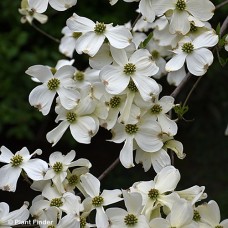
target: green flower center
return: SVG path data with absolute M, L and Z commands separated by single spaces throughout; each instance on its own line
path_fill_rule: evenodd
M 186 6 L 186 4 L 184 0 L 178 0 L 176 3 L 176 9 L 180 10 L 181 11 L 185 10 Z
M 223 226 L 219 225 L 214 228 L 223 228 Z
M 182 49 L 182 51 L 188 53 L 189 54 L 193 52 L 194 48 L 193 44 L 190 42 L 183 44 Z
M 94 28 L 94 32 L 98 35 L 100 35 L 104 33 L 106 29 L 106 25 L 102 22 L 103 23 L 96 23 L 95 27 Z
M 129 135 L 137 133 L 138 129 L 138 127 L 135 123 L 135 125 L 131 124 L 127 124 L 125 127 L 125 129 L 126 133 L 131 134 Z
M 123 72 L 127 75 L 131 75 L 135 73 L 136 71 L 136 66 L 132 63 L 127 63 L 124 67 L 124 71 Z
M 76 39 L 80 37 L 82 34 L 81 32 L 73 32 L 72 37 Z
M 61 207 L 63 204 L 62 200 L 60 199 L 62 198 L 55 198 L 51 200 L 50 205 L 50 206 Z
M 80 71 L 79 71 L 74 75 L 73 79 L 76 81 L 83 81 L 84 79 L 84 72 Z
M 21 164 L 23 161 L 23 157 L 21 155 L 17 154 L 18 155 L 14 155 L 10 160 L 10 164 L 11 162 L 12 167 L 16 167 L 20 165 L 21 165 Z
M 96 207 L 98 207 L 102 205 L 104 201 L 103 197 L 99 196 L 97 196 L 93 198 L 92 201 L 92 205 Z
M 138 218 L 133 214 L 129 214 L 125 216 L 124 221 L 127 226 L 132 226 L 138 223 Z
M 77 115 L 73 112 L 69 112 L 66 114 L 66 118 L 68 122 L 72 123 L 76 121 L 77 117 Z
M 198 29 L 192 22 L 190 25 L 190 32 L 196 32 Z
M 148 193 L 148 197 L 153 200 L 157 200 L 157 199 L 159 196 L 159 191 L 156 189 L 151 189 Z
M 82 217 L 80 217 L 80 228 L 85 228 L 86 226 L 86 218 Z
M 49 90 L 54 91 L 52 90 L 57 90 L 58 89 L 60 84 L 60 80 L 56 78 L 53 78 L 49 80 L 47 86 Z
M 131 79 L 128 85 L 128 89 L 132 92 L 138 92 L 138 89 L 135 84 Z
M 57 162 L 53 165 L 52 169 L 53 167 L 54 172 L 58 173 L 62 172 L 63 168 L 63 164 L 61 162 Z
M 162 112 L 162 107 L 158 104 L 154 104 L 156 105 L 153 105 L 151 109 L 150 108 L 151 114 L 158 114 Z
M 68 181 L 69 185 L 74 186 L 78 183 L 79 179 L 77 175 L 71 175 L 68 179 Z
M 110 107 L 112 108 L 116 108 L 120 105 L 121 101 L 121 99 L 122 98 L 115 96 L 111 98 L 109 104 Z
M 55 226 L 54 225 L 50 225 L 46 228 L 55 228 Z
M 198 211 L 196 210 L 194 210 L 193 220 L 197 222 L 201 220 L 201 217 Z
M 152 54 L 152 58 L 156 60 L 157 59 L 161 56 L 160 55 L 158 51 L 154 50 L 153 52 L 152 50 L 151 56 Z

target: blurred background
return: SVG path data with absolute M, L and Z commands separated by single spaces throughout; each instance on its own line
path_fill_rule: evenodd
M 122 145 L 105 141 L 112 135 L 102 128 L 89 145 L 76 144 L 68 131 L 56 146 L 52 148 L 46 140 L 46 133 L 56 126 L 54 122 L 55 113 L 51 112 L 48 116 L 44 116 L 29 105 L 28 100 L 29 93 L 36 85 L 25 72 L 29 66 L 38 64 L 47 65 L 54 67 L 59 59 L 67 58 L 58 52 L 58 44 L 44 36 L 28 24 L 21 24 L 20 20 L 21 16 L 18 12 L 20 1 L 11 1 L 9 5 L 6 1 L 0 1 L 0 101 L 0 146 L 4 145 L 14 152 L 26 146 L 31 152 L 40 147 L 43 151 L 42 158 L 47 160 L 51 152 L 60 151 L 65 154 L 72 149 L 76 150 L 78 158 L 84 157 L 89 159 L 93 165 L 91 173 L 98 177 L 118 156 Z M 196 185 L 205 186 L 208 196 L 207 201 L 214 199 L 220 206 L 222 218 L 228 218 L 228 136 L 223 135 L 228 122 L 228 81 L 227 66 L 222 68 L 215 55 L 215 60 L 208 72 L 202 79 L 188 102 L 189 112 L 184 116 L 187 121 L 183 120 L 179 121 L 179 131 L 175 138 L 183 143 L 184 151 L 187 155 L 184 160 L 175 159 L 175 166 L 180 170 L 181 180 L 177 189 L 181 190 Z M 133 3 L 128 4 L 120 0 L 115 6 L 111 7 L 107 0 L 87 1 L 79 0 L 76 6 L 66 12 L 57 12 L 49 8 L 46 13 L 49 17 L 49 21 L 45 25 L 36 24 L 42 29 L 58 39 L 62 37 L 61 30 L 65 25 L 67 19 L 75 12 L 81 16 L 107 23 L 122 24 L 138 17 L 135 11 L 137 4 Z M 126 170 L 119 164 L 109 175 L 102 180 L 102 187 L 107 189 L 122 188 L 128 188 L 135 182 L 141 180 L 150 180 L 154 178 L 154 173 L 151 169 L 145 174 L 140 164 L 132 169 Z M 25 200 L 30 201 L 39 193 L 31 191 L 27 184 L 20 178 L 17 189 L 17 194 L 0 191 L 0 200 L 9 203 L 12 209 L 19 208 Z M 211 22 L 214 29 L 220 23 L 227 17 L 228 7 L 224 6 L 217 11 Z M 176 103 L 183 102 L 197 78 L 193 76 L 185 88 L 177 98 Z M 84 70 L 87 65 L 87 58 L 75 55 L 75 66 L 80 70 Z M 165 77 L 161 81 L 165 95 L 170 94 L 175 88 L 167 85 Z M 227 57 L 227 53 L 223 50 L 220 55 Z M 212 2 L 216 5 L 223 1 L 218 0 Z

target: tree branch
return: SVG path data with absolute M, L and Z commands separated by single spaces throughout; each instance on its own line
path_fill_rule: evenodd
M 216 10 L 227 4 L 228 4 L 228 0 L 225 1 L 215 6 L 215 10 Z
M 106 177 L 108 173 L 109 173 L 118 165 L 120 161 L 119 157 L 104 171 L 98 178 L 100 180 L 101 180 L 105 177 Z
M 31 26 L 39 32 L 50 39 L 57 43 L 60 43 L 60 40 L 52 36 L 44 31 L 38 27 L 33 23 L 31 23 Z

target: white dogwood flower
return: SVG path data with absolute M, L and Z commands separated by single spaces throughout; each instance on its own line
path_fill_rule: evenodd
M 69 126 L 72 135 L 74 139 L 80 143 L 90 144 L 91 139 L 97 132 L 99 128 L 99 123 L 97 119 L 98 118 L 93 115 L 92 115 L 95 110 L 96 106 L 96 104 L 92 98 L 88 96 L 83 99 L 82 98 L 76 107 L 76 108 L 69 110 L 64 109 L 61 105 L 56 107 L 56 111 L 58 115 L 56 119 L 56 122 L 61 121 L 61 123 L 55 128 L 51 131 L 47 133 L 46 137 L 48 141 L 49 142 L 53 144 L 52 146 L 54 146 L 60 139 L 63 135 Z
M 67 25 L 72 32 L 81 33 L 81 36 L 77 39 L 76 44 L 76 50 L 78 54 L 85 53 L 93 57 L 98 51 L 102 45 L 106 37 L 110 43 L 114 48 L 122 49 L 128 46 L 131 42 L 132 36 L 129 30 L 122 26 L 117 26 L 113 27 L 112 24 L 106 24 L 98 22 L 95 23 L 91 20 L 85 17 L 81 17 L 74 13 L 72 17 L 67 20 Z
M 58 11 L 64 11 L 70 8 L 75 5 L 76 5 L 77 1 L 78 0 L 49 0 L 49 4 L 50 4 L 52 8 Z
M 115 65 L 110 65 L 103 67 L 100 73 L 101 80 L 102 80 L 108 93 L 114 94 L 118 94 L 122 92 L 126 89 L 130 82 L 132 80 L 139 91 L 144 100 L 150 100 L 152 95 L 158 94 L 159 90 L 159 86 L 155 80 L 149 77 L 157 73 L 158 72 L 158 68 L 155 63 L 155 62 L 151 60 L 151 56 L 148 50 L 140 49 L 136 51 L 128 58 L 126 51 L 122 50 L 112 49 L 112 54 L 113 58 L 117 64 Z
M 190 30 L 190 22 L 189 17 L 191 16 L 201 21 L 207 21 L 212 18 L 213 14 L 214 16 L 214 11 L 215 7 L 211 1 L 207 0 L 201 0 L 200 2 L 197 0 L 161 0 L 156 2 L 156 11 L 157 15 L 162 15 L 167 12 L 167 11 L 172 10 L 172 14 L 170 23 L 169 28 L 170 33 L 172 34 L 176 33 L 180 33 L 184 35 L 188 33 Z
M 73 108 L 77 105 L 80 95 L 78 91 L 72 88 L 74 85 L 74 81 L 72 78 L 75 71 L 74 67 L 70 65 L 65 65 L 60 68 L 53 74 L 50 68 L 46 66 L 38 65 L 30 66 L 26 72 L 26 73 L 31 76 L 38 79 L 42 84 L 34 88 L 29 95 L 29 101 L 31 105 L 37 108 L 41 111 L 43 115 L 47 115 L 49 112 L 53 101 L 56 94 L 58 94 L 60 101 L 64 108 L 69 110 Z
M 83 175 L 80 177 L 81 181 L 81 184 L 85 191 L 88 196 L 84 201 L 83 204 L 87 205 L 92 209 L 90 210 L 96 209 L 96 217 L 95 219 L 97 227 L 107 228 L 109 223 L 108 222 L 108 218 L 104 210 L 104 206 L 105 206 L 118 202 L 122 200 L 121 195 L 121 191 L 117 189 L 113 190 L 104 190 L 100 195 L 100 181 L 90 173 L 86 173 L 88 174 Z
M 200 35 L 192 41 L 189 37 L 184 37 L 178 44 L 178 48 L 173 50 L 174 54 L 174 56 L 168 61 L 166 65 L 166 69 L 169 73 L 171 71 L 175 71 L 179 70 L 184 64 L 186 60 L 187 67 L 190 73 L 197 76 L 201 76 L 207 72 L 208 67 L 212 64 L 213 60 L 213 55 L 211 51 L 206 48 L 211 47 L 212 47 L 216 45 L 218 41 L 218 36 L 213 32 L 215 31 L 209 31 Z
M 146 218 L 142 213 L 143 206 L 142 203 L 142 197 L 140 193 L 134 192 L 128 192 L 124 190 L 122 191 L 125 204 L 127 210 L 125 210 L 121 208 L 110 208 L 106 210 L 106 212 L 109 218 L 110 222 L 110 228 L 126 228 L 130 227 L 139 228 L 149 228 L 149 224 L 147 222 Z
M 42 153 L 40 149 L 38 149 L 34 152 L 31 155 L 26 147 L 24 147 L 19 151 L 14 154 L 7 148 L 3 145 L 0 149 L 1 152 L 0 157 L 0 162 L 7 163 L 7 164 L 1 167 L 0 170 L 0 189 L 4 190 L 5 191 L 10 191 L 14 192 L 16 189 L 17 182 L 22 170 L 25 171 L 29 178 L 33 180 L 41 180 L 43 179 L 43 175 L 46 171 L 48 168 L 48 166 L 46 162 L 40 159 L 32 159 L 30 158 L 36 154 L 40 155 Z
M 68 168 L 78 166 L 84 166 L 89 168 L 91 167 L 91 163 L 86 159 L 84 159 L 82 158 L 75 161 L 73 161 L 76 155 L 75 151 L 73 150 L 68 153 L 69 154 L 64 155 L 60 152 L 55 152 L 50 155 L 49 159 L 49 163 L 50 167 L 47 171 L 44 177 L 44 179 L 49 180 L 47 179 L 52 179 L 53 182 L 59 191 L 60 192 L 64 192 L 63 182 L 67 176 L 67 174 Z
M 18 12 L 24 16 L 21 18 L 21 22 L 24 23 L 27 21 L 28 22 L 31 24 L 33 21 L 33 19 L 35 19 L 41 23 L 43 23 L 42 24 L 47 22 L 48 18 L 45 14 L 41 14 L 45 12 L 48 6 L 48 0 L 22 0 L 21 3 L 21 7 Z

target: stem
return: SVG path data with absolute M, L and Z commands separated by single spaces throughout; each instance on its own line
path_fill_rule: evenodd
M 225 1 L 219 4 L 215 7 L 216 10 L 227 4 L 228 4 L 228 0 Z
M 175 89 L 171 94 L 170 96 L 174 97 L 175 98 L 180 92 L 189 80 L 191 76 L 190 72 L 189 71 L 185 77 L 181 82 Z
M 140 12 L 137 17 L 133 23 L 132 25 L 131 32 L 140 18 L 141 18 L 142 14 Z
M 221 37 L 224 35 L 228 27 L 228 16 L 227 16 L 223 23 L 221 27 L 220 32 Z
M 106 177 L 108 173 L 112 171 L 119 163 L 120 161 L 119 157 L 104 171 L 98 178 L 100 180 L 101 180 L 105 177 Z
M 50 39 L 56 42 L 56 43 L 60 43 L 60 40 L 52 36 L 44 31 L 38 27 L 33 23 L 31 23 L 31 26 L 37 30 L 39 32 Z
M 197 81 L 195 82 L 187 96 L 183 104 L 183 108 L 185 106 L 191 95 L 195 88 L 196 88 L 202 77 L 198 77 Z

